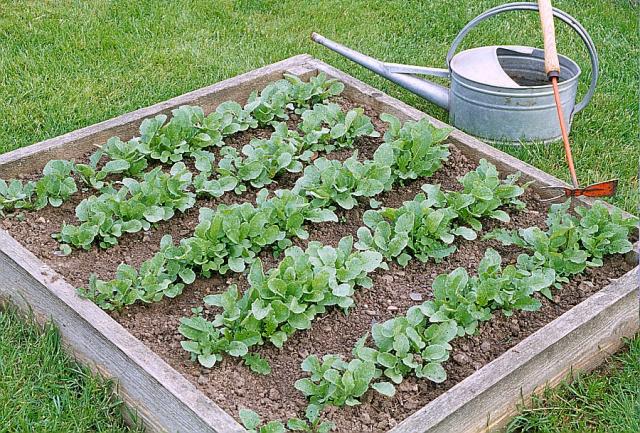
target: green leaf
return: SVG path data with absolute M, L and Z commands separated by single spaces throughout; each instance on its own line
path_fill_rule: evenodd
M 281 421 L 271 421 L 268 423 L 260 428 L 260 433 L 285 433 L 285 428 Z
M 198 361 L 200 364 L 206 368 L 212 368 L 215 364 L 217 360 L 217 358 L 215 354 L 212 354 L 208 355 L 198 355 Z
M 243 357 L 245 364 L 248 365 L 253 372 L 263 375 L 267 375 L 271 373 L 271 368 L 268 362 L 259 355 L 257 354 L 248 354 Z
M 389 382 L 377 382 L 372 385 L 373 390 L 374 389 L 381 394 L 388 397 L 392 397 L 394 396 L 396 391 L 394 385 Z
M 431 362 L 423 366 L 421 370 L 421 375 L 432 381 L 436 383 L 443 383 L 446 379 L 446 373 L 444 369 L 440 363 L 435 362 Z
M 113 173 L 122 172 L 129 169 L 131 165 L 128 161 L 119 159 L 117 160 L 113 160 L 106 163 L 103 169 L 104 170 L 108 172 Z
M 239 416 L 244 427 L 249 430 L 255 429 L 259 426 L 261 422 L 260 418 L 257 413 L 252 410 L 243 408 L 239 410 Z
M 307 422 L 301 419 L 297 418 L 292 418 L 287 421 L 287 426 L 290 430 L 297 431 L 308 431 L 308 427 Z
M 232 356 L 237 357 L 241 357 L 247 354 L 248 350 L 248 348 L 246 344 L 240 341 L 232 341 L 229 346 L 228 353 Z
M 165 212 L 163 208 L 158 206 L 151 206 L 144 211 L 144 216 L 146 220 L 152 223 L 154 223 L 163 220 L 165 215 Z
M 194 271 L 192 269 L 188 268 L 183 268 L 179 273 L 179 275 L 182 280 L 185 284 L 191 284 L 195 281 L 196 275 Z

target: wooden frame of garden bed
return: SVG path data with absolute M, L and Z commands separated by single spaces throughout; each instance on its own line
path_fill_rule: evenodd
M 91 302 L 78 297 L 74 288 L 4 231 L 0 229 L 0 300 L 11 302 L 25 311 L 31 311 L 40 322 L 51 320 L 59 327 L 65 347 L 82 363 L 117 382 L 117 392 L 150 431 L 191 432 L 240 432 L 244 430 L 234 419 L 108 315 Z M 478 433 L 492 431 L 502 426 L 514 412 L 517 404 L 548 385 L 553 385 L 575 371 L 592 369 L 621 345 L 622 338 L 631 336 L 640 330 L 639 311 L 638 266 L 628 273 L 542 328 L 496 359 L 431 402 L 396 426 L 390 433 Z M 286 72 L 306 77 L 321 70 L 345 83 L 345 95 L 357 102 L 397 116 L 404 120 L 423 118 L 425 114 L 308 55 L 300 55 L 151 106 L 51 139 L 0 156 L 0 177 L 8 178 L 39 170 L 51 159 L 72 159 L 81 156 L 114 134 L 126 139 L 137 133 L 140 122 L 144 119 L 186 104 L 200 105 L 208 112 L 227 99 L 243 101 L 251 91 L 279 78 Z M 534 187 L 563 184 L 560 180 L 500 151 L 458 130 L 453 130 L 449 140 L 474 161 L 484 157 L 497 166 L 501 173 L 522 172 L 524 180 L 536 180 Z M 429 117 L 434 124 L 442 127 L 442 122 Z M 635 253 L 629 260 L 637 260 Z

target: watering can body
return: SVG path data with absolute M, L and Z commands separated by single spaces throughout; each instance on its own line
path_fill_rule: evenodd
M 552 89 L 544 71 L 544 51 L 536 48 L 521 46 L 493 46 L 473 48 L 456 54 L 457 47 L 468 31 L 484 19 L 508 10 L 537 10 L 536 3 L 513 3 L 490 9 L 467 24 L 455 39 L 447 56 L 447 69 L 442 69 L 382 62 L 313 33 L 312 38 L 319 43 L 449 111 L 449 120 L 452 125 L 466 132 L 489 141 L 518 143 L 536 141 L 548 142 L 561 139 L 561 134 Z M 577 31 L 589 49 L 592 69 L 591 86 L 581 102 L 576 104 L 577 85 L 581 72 L 579 65 L 567 57 L 560 56 L 561 73 L 559 86 L 565 121 L 569 126 L 574 114 L 586 106 L 594 92 L 597 79 L 598 60 L 594 45 L 589 36 L 576 20 L 559 10 L 554 10 L 554 14 Z M 451 82 L 450 89 L 420 77 L 417 75 L 428 75 L 449 78 Z

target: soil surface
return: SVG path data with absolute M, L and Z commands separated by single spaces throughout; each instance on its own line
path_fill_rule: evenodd
M 379 270 L 373 274 L 374 288 L 358 290 L 355 295 L 355 305 L 346 315 L 336 308 L 315 320 L 310 330 L 298 332 L 291 336 L 282 350 L 266 344 L 256 350 L 269 362 L 273 372 L 267 376 L 254 375 L 241 361 L 228 356 L 211 370 L 199 367 L 180 346 L 181 336 L 177 330 L 180 318 L 191 315 L 191 308 L 201 306 L 204 295 L 225 291 L 229 283 L 237 283 L 241 289 L 248 287 L 245 277 L 237 274 L 197 280 L 175 299 L 167 299 L 151 305 L 136 305 L 110 315 L 235 418 L 240 408 L 251 408 L 267 420 L 301 416 L 307 401 L 293 386 L 296 380 L 304 376 L 299 364 L 310 354 L 338 353 L 348 357 L 357 339 L 370 330 L 371 325 L 405 313 L 408 308 L 430 298 L 432 281 L 436 275 L 463 266 L 473 274 L 487 247 L 498 249 L 506 264 L 514 262 L 520 251 L 515 247 L 504 247 L 494 241 L 462 241 L 457 242 L 458 250 L 441 263 L 412 261 L 404 269 L 393 263 L 388 271 Z M 555 292 L 554 300 L 541 298 L 543 308 L 536 312 L 516 312 L 510 319 L 497 312 L 492 320 L 482 324 L 476 336 L 455 339 L 450 360 L 444 364 L 448 378 L 442 385 L 409 377 L 399 387 L 394 398 L 386 398 L 372 391 L 368 392 L 360 406 L 326 409 L 327 418 L 337 424 L 337 432 L 384 432 L 528 336 L 628 271 L 633 268 L 622 256 L 606 258 L 603 268 L 589 269 Z M 63 222 L 76 223 L 75 208 L 90 193 L 81 192 L 59 208 L 49 207 L 37 212 L 25 212 L 18 217 L 1 220 L 0 226 L 76 287 L 87 285 L 89 274 L 95 273 L 102 279 L 113 278 L 118 264 L 122 262 L 137 266 L 154 255 L 163 234 L 171 234 L 176 241 L 190 235 L 198 221 L 198 208 L 254 200 L 256 191 L 251 189 L 241 196 L 229 193 L 218 199 L 199 199 L 195 207 L 145 232 L 123 236 L 115 247 L 105 250 L 94 247 L 88 251 L 75 251 L 68 257 L 56 256 L 57 243 L 50 235 L 59 231 Z M 451 145 L 451 156 L 432 178 L 409 182 L 377 197 L 385 206 L 396 207 L 413 198 L 423 183 L 441 184 L 444 190 L 459 190 L 462 186 L 455 180 L 478 165 Z M 362 215 L 368 208 L 368 201 L 362 201 L 358 207 L 349 211 L 336 210 L 341 223 L 310 224 L 307 228 L 310 234 L 308 241 L 294 240 L 295 244 L 304 247 L 309 240 L 316 240 L 336 246 L 341 237 L 351 235 L 357 238 L 356 231 L 362 224 Z M 535 225 L 544 227 L 547 209 L 530 189 L 523 198 L 528 207 L 522 211 L 508 210 L 512 222 L 485 221 L 483 233 L 495 227 L 517 228 Z M 240 148 L 253 138 L 270 136 L 267 129 L 246 131 L 227 139 L 227 144 Z M 358 141 L 359 159 L 371 158 L 382 138 L 365 138 Z M 269 186 L 270 190 L 292 187 L 299 174 L 286 174 Z M 385 124 L 377 119 L 378 113 L 366 108 L 377 130 L 384 134 Z M 267 268 L 278 264 L 269 250 L 261 255 Z M 350 156 L 352 151 L 340 150 L 326 157 L 343 160 Z M 354 106 L 349 100 L 337 97 L 336 101 L 346 108 Z M 215 308 L 204 312 L 211 318 L 216 314 Z M 294 117 L 288 123 L 293 128 L 298 120 Z

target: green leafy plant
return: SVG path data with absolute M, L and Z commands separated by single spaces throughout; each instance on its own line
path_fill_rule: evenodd
M 314 151 L 331 151 L 337 148 L 351 148 L 358 137 L 366 136 L 371 137 L 379 137 L 379 133 L 374 128 L 369 117 L 365 115 L 363 109 L 357 108 L 344 113 L 339 105 L 332 103 L 330 104 L 317 104 L 313 108 L 302 113 L 302 121 L 299 128 L 304 134 L 304 139 L 308 148 Z
M 54 207 L 59 207 L 75 193 L 77 192 L 77 186 L 71 174 L 73 169 L 73 163 L 65 160 L 51 160 L 45 166 L 43 170 L 43 177 L 36 182 L 35 191 L 37 197 L 35 207 L 38 209 L 44 207 L 47 203 Z
M 340 95 L 344 89 L 344 84 L 336 79 L 329 79 L 325 73 L 322 72 L 317 75 L 310 78 L 308 82 L 305 82 L 295 75 L 288 74 L 284 74 L 284 78 L 291 84 L 288 91 L 291 103 L 296 107 L 295 111 L 298 115 L 318 103 L 322 103 L 331 97 Z
M 239 416 L 244 427 L 247 429 L 248 433 L 285 433 L 286 430 L 282 422 L 276 420 L 263 424 L 257 413 L 251 410 L 242 408 L 239 412 Z
M 372 381 L 378 373 L 373 362 L 354 359 L 349 362 L 345 361 L 338 355 L 324 355 L 321 361 L 316 355 L 312 355 L 303 360 L 302 367 L 303 371 L 308 372 L 310 377 L 297 380 L 294 387 L 302 392 L 310 401 L 311 405 L 322 407 L 328 404 L 336 406 L 348 405 L 353 406 L 359 404 L 359 399 L 369 388 Z
M 151 258 L 143 263 L 138 270 L 129 265 L 123 263 L 118 266 L 115 279 L 106 281 L 97 278 L 95 274 L 91 275 L 88 288 L 78 288 L 79 295 L 91 300 L 104 310 L 119 310 L 123 307 L 139 301 L 147 303 L 156 302 L 166 296 L 172 298 L 181 293 L 185 284 L 191 284 L 195 279 L 195 274 L 187 268 L 182 267 L 180 263 L 172 258 L 171 250 L 175 248 L 170 235 L 165 235 L 162 239 L 160 245 L 160 251 Z M 175 282 L 180 278 L 181 282 Z
M 624 254 L 632 250 L 633 246 L 629 239 L 631 233 L 638 228 L 638 218 L 634 217 L 625 218 L 619 209 L 610 210 L 604 202 L 598 200 L 589 208 L 580 206 L 576 207 L 575 212 L 580 218 L 578 229 L 580 236 L 580 241 L 590 256 L 590 264 L 602 267 L 602 258 L 607 255 L 618 254 Z M 557 210 L 562 211 L 562 206 Z
M 322 208 L 334 203 L 345 209 L 350 209 L 357 205 L 356 197 L 372 197 L 382 192 L 389 181 L 390 175 L 390 170 L 388 166 L 381 165 L 373 161 L 358 162 L 356 150 L 352 156 L 343 162 L 321 158 L 316 159 L 313 164 L 306 167 L 303 175 L 296 183 L 293 191 L 312 197 L 312 206 Z
M 286 123 L 280 123 L 275 126 L 275 131 L 268 140 L 260 139 L 255 139 L 242 148 L 242 158 L 234 148 L 227 148 L 224 152 L 224 157 L 219 164 L 218 171 L 221 175 L 236 178 L 238 184 L 247 183 L 254 187 L 260 188 L 270 184 L 276 176 L 286 171 L 293 173 L 301 172 L 303 167 L 302 162 L 308 162 L 312 155 L 311 151 L 303 150 L 301 141 L 296 133 L 288 130 Z M 235 192 L 241 192 L 246 188 L 240 188 Z
M 475 238 L 475 232 L 454 226 L 457 215 L 451 208 L 445 208 L 435 209 L 424 194 L 417 194 L 414 200 L 405 202 L 399 209 L 387 208 L 380 210 L 367 210 L 363 216 L 363 220 L 366 226 L 358 229 L 358 242 L 357 247 L 361 249 L 372 249 L 381 252 L 387 259 L 396 259 L 400 265 L 406 266 L 412 255 L 425 263 L 430 257 L 439 262 L 457 249 L 453 243 L 456 234 L 463 235 L 468 238 Z
M 449 157 L 448 144 L 443 142 L 451 132 L 452 128 L 435 128 L 425 117 L 418 122 L 408 121 L 401 125 L 400 119 L 385 113 L 379 117 L 390 125 L 384 136 L 384 142 L 377 150 L 374 159 L 386 163 L 391 166 L 393 179 L 405 180 L 431 176 L 442 166 L 442 162 Z
M 250 95 L 247 103 L 244 108 L 245 111 L 250 113 L 258 122 L 259 126 L 264 126 L 281 121 L 290 119 L 286 109 L 293 109 L 293 104 L 291 104 L 289 95 L 290 83 L 285 80 L 280 80 L 266 86 L 261 92 L 254 91 Z
M 4 215 L 5 212 L 13 212 L 14 210 L 25 209 L 32 209 L 36 206 L 33 201 L 36 183 L 32 181 L 28 181 L 24 182 L 20 180 L 15 179 L 8 182 L 4 180 L 0 179 L 0 215 Z
M 447 192 L 446 201 L 458 214 L 460 220 L 478 232 L 483 228 L 479 218 L 487 217 L 496 219 L 505 222 L 510 222 L 509 214 L 499 208 L 505 206 L 512 206 L 519 211 L 526 206 L 518 197 L 522 195 L 529 184 L 525 184 L 521 186 L 515 183 L 521 175 L 517 173 L 508 176 L 504 181 L 500 180 L 496 167 L 482 158 L 478 167 L 473 171 L 469 172 L 458 180 L 463 186 L 462 192 Z
M 531 295 L 537 292 L 541 292 L 551 299 L 550 287 L 555 283 L 556 273 L 551 269 L 537 269 L 531 272 L 513 265 L 502 268 L 500 256 L 494 249 L 488 248 L 478 267 L 478 275 L 470 278 L 464 268 L 458 268 L 450 273 L 437 276 L 432 285 L 434 299 L 426 302 L 423 307 L 431 322 L 455 320 L 458 325 L 458 335 L 474 334 L 479 322 L 490 320 L 492 311 L 499 309 L 507 316 L 511 316 L 514 310 L 537 311 L 541 306 L 540 301 Z

